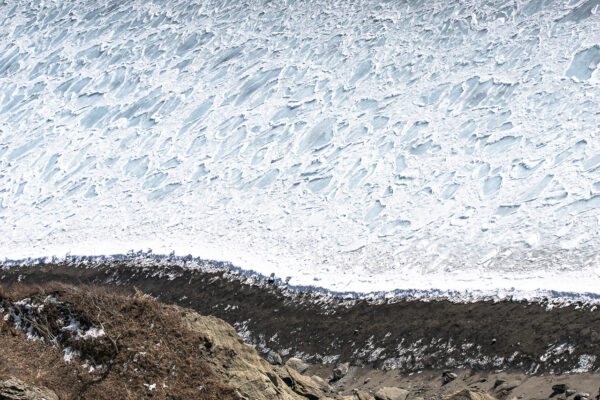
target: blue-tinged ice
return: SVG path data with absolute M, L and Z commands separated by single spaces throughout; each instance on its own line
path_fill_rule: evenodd
M 127 174 L 137 178 L 144 176 L 148 169 L 149 161 L 149 156 L 144 156 L 139 158 L 128 161 L 125 165 L 124 169 Z
M 593 73 L 598 67 L 600 63 L 600 45 L 596 45 L 578 52 L 574 56 L 571 64 L 566 74 L 581 81 L 590 79 Z
M 484 181 L 483 188 L 483 193 L 486 197 L 487 196 L 491 195 L 499 191 L 502 185 L 502 177 L 497 175 L 488 178 Z

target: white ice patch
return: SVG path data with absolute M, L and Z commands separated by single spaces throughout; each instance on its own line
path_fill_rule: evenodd
M 600 142 L 597 138 L 600 92 L 597 2 L 544 2 L 533 0 L 503 3 L 447 1 L 402 2 L 316 0 L 308 2 L 269 1 L 243 2 L 168 0 L 162 5 L 145 1 L 91 2 L 83 0 L 27 1 L 0 3 L 0 254 L 9 258 L 125 253 L 129 249 L 145 249 L 233 262 L 240 267 L 289 279 L 291 284 L 359 292 L 417 289 L 418 293 L 536 295 L 539 288 L 558 296 L 570 292 L 599 294 L 600 236 Z
M 8 307 L 7 314 L 2 318 L 6 321 L 11 318 L 16 328 L 25 332 L 28 339 L 36 341 L 43 341 L 47 340 L 52 344 L 56 345 L 61 343 L 64 345 L 65 340 L 71 339 L 80 340 L 92 340 L 102 336 L 105 334 L 104 330 L 93 327 L 83 330 L 81 323 L 72 317 L 68 317 L 68 324 L 65 325 L 63 318 L 59 318 L 56 322 L 59 326 L 64 325 L 60 330 L 66 333 L 67 338 L 62 334 L 56 334 L 56 336 L 49 330 L 45 330 L 41 328 L 34 329 L 38 324 L 42 326 L 47 322 L 47 316 L 43 316 L 44 310 L 44 304 L 48 303 L 57 304 L 61 304 L 52 296 L 47 296 L 40 305 L 28 298 L 17 301 Z M 80 353 L 69 346 L 63 348 L 64 355 L 63 358 L 65 362 L 69 362 L 75 357 L 79 357 Z M 91 366 L 89 370 L 90 373 L 102 366 Z M 1 313 L 5 310 L 2 308 Z M 41 336 L 39 332 L 43 332 Z
M 322 364 L 333 364 L 337 362 L 337 361 L 340 357 L 340 355 L 327 355 L 319 357 Z
M 75 339 L 80 340 L 93 339 L 104 336 L 105 333 L 103 329 L 99 329 L 94 327 L 89 327 L 88 329 L 84 330 L 81 326 L 80 322 L 71 317 L 70 317 L 68 325 L 64 326 L 61 330 L 71 332 Z
M 147 391 L 152 391 L 156 388 L 156 384 L 144 384 L 146 383 L 142 384 L 149 390 Z
M 552 358 L 556 358 L 556 356 L 560 355 L 567 352 L 571 355 L 575 350 L 575 346 L 565 343 L 561 343 L 563 344 L 549 346 L 548 350 L 540 357 L 540 361 L 545 363 L 548 359 Z
M 70 347 L 67 347 L 63 349 L 64 355 L 63 357 L 64 361 L 68 363 L 69 362 L 73 360 L 74 358 L 79 357 L 80 353 L 76 350 L 74 350 Z
M 594 355 L 585 355 L 585 354 L 580 356 L 579 360 L 579 364 L 577 368 L 572 371 L 575 372 L 588 372 L 592 369 L 594 364 L 596 360 L 596 356 Z
M 30 298 L 25 298 L 12 304 L 14 305 L 8 307 L 8 313 L 2 318 L 6 321 L 12 318 L 15 328 L 24 331 L 29 340 L 42 341 L 45 339 L 35 332 L 33 327 L 31 321 L 35 319 L 35 313 L 39 313 L 43 310 L 44 306 L 43 304 L 39 304 L 32 302 Z
M 249 325 L 250 320 L 246 320 L 241 323 L 236 323 L 233 325 L 237 333 L 244 341 L 244 342 L 249 343 L 251 342 L 252 336 L 251 332 L 248 328 L 248 323 Z

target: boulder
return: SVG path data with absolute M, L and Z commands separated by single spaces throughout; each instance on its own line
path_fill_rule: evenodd
M 303 374 L 310 368 L 310 364 L 307 363 L 297 358 L 291 358 L 286 361 L 285 366 L 293 369 L 297 371 L 298 373 Z
M 375 398 L 370 394 L 364 391 L 360 390 L 356 390 L 354 393 L 355 396 L 357 400 L 375 400 Z
M 321 387 L 321 384 L 310 377 L 302 375 L 292 368 L 286 366 L 284 371 L 280 375 L 285 383 L 296 393 L 301 396 L 310 400 L 318 400 L 324 398 L 325 394 Z
M 566 392 L 569 388 L 570 387 L 566 384 L 556 384 L 552 386 L 552 390 L 554 394 L 562 394 Z
M 470 390 L 466 389 L 461 391 L 454 394 L 447 398 L 447 400 L 496 400 L 495 398 L 486 393 L 482 391 Z
M 268 357 L 270 362 L 274 365 L 282 365 L 282 360 L 281 356 L 277 353 L 273 352 L 271 352 Z
M 41 388 L 29 385 L 16 378 L 12 377 L 5 380 L 0 380 L 0 399 L 5 400 L 59 400 L 59 399 L 55 392 L 46 388 Z
M 342 378 L 348 373 L 349 367 L 349 363 L 344 363 L 338 365 L 338 366 L 333 369 L 334 380 L 338 380 Z
M 310 377 L 319 387 L 322 391 L 327 392 L 331 392 L 332 390 L 330 385 L 322 378 L 318 376 L 314 375 Z
M 572 389 L 567 389 L 565 393 L 567 397 L 571 396 L 575 394 L 576 394 L 576 390 Z
M 588 393 L 578 393 L 574 395 L 574 400 L 587 400 L 590 396 L 590 394 Z
M 446 384 L 457 379 L 457 375 L 455 373 L 448 371 L 444 371 L 442 375 L 443 380 L 444 384 Z
M 404 400 L 408 397 L 409 391 L 395 387 L 385 387 L 380 389 L 376 392 L 374 396 L 376 400 Z

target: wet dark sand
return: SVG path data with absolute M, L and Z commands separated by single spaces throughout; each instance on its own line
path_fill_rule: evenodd
M 563 373 L 571 371 L 597 370 L 600 366 L 600 311 L 593 307 L 577 304 L 561 307 L 550 307 L 547 302 L 482 301 L 466 304 L 459 304 L 444 300 L 427 301 L 402 299 L 370 300 L 345 299 L 307 293 L 294 293 L 281 286 L 235 274 L 224 268 L 209 271 L 189 268 L 184 262 L 148 261 L 134 259 L 127 261 L 44 264 L 28 266 L 5 266 L 0 269 L 0 283 L 9 285 L 19 281 L 30 284 L 54 281 L 116 287 L 130 292 L 134 286 L 164 302 L 192 308 L 205 315 L 215 315 L 234 325 L 240 334 L 268 358 L 270 352 L 278 352 L 285 358 L 297 355 L 310 362 L 324 364 L 349 361 L 352 365 L 396 370 L 403 373 L 433 370 L 463 368 L 478 371 L 513 371 L 531 374 Z

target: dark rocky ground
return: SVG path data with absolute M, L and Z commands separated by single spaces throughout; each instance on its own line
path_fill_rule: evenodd
M 124 261 L 42 264 L 26 266 L 5 266 L 0 269 L 0 282 L 6 286 L 18 281 L 30 284 L 58 281 L 63 283 L 113 286 L 132 291 L 134 286 L 164 302 L 191 308 L 202 314 L 217 316 L 234 325 L 240 334 L 268 358 L 277 352 L 285 358 L 297 356 L 313 363 L 332 363 L 349 361 L 352 365 L 384 369 L 397 369 L 404 373 L 449 368 L 466 368 L 480 371 L 511 370 L 537 374 L 587 370 L 596 371 L 600 365 L 600 310 L 580 304 L 558 307 L 543 302 L 485 301 L 463 304 L 442 300 L 428 301 L 395 299 L 379 300 L 346 299 L 308 293 L 294 293 L 281 286 L 235 274 L 224 268 L 192 268 L 184 262 L 155 261 L 132 259 Z

